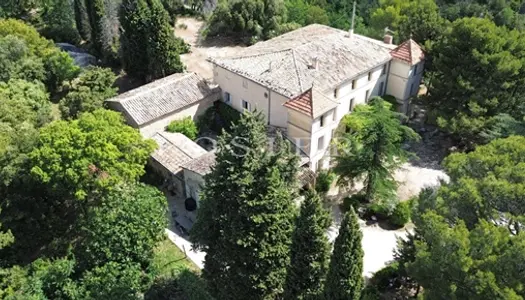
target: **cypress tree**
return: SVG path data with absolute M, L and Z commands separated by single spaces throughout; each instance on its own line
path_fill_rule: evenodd
M 119 18 L 122 29 L 121 39 L 122 63 L 128 75 L 144 80 L 148 72 L 148 56 L 147 43 L 148 23 L 149 19 L 148 16 L 149 12 L 147 4 L 145 0 L 123 0 L 119 14 Z
M 184 71 L 184 66 L 180 60 L 178 42 L 175 37 L 166 11 L 159 0 L 124 0 L 121 7 L 120 14 L 120 21 L 123 31 L 121 35 L 122 61 L 125 70 L 130 75 L 143 80 L 149 81 L 164 77 L 171 74 Z
M 363 286 L 363 253 L 361 241 L 362 239 L 362 234 L 359 228 L 358 219 L 353 209 L 346 213 L 340 228 L 338 237 L 336 238 L 325 285 L 325 298 L 332 300 L 359 300 Z
M 205 185 L 196 221 L 190 235 L 195 248 L 206 251 L 205 265 L 203 273 L 212 294 L 218 299 L 276 299 L 282 294 L 289 260 L 289 255 L 295 212 L 293 201 L 297 187 L 295 179 L 297 168 L 284 167 L 285 163 L 297 166 L 295 157 L 288 161 L 289 153 L 282 153 L 288 149 L 282 143 L 282 139 L 278 140 L 279 145 L 277 153 L 268 151 L 265 125 L 259 114 L 245 114 L 233 128 L 232 134 L 224 133 L 219 140 L 216 164 L 211 173 L 205 176 Z
M 291 252 L 291 261 L 287 276 L 284 299 L 309 299 L 316 298 L 322 294 L 322 290 L 327 270 L 330 253 L 331 248 L 326 235 L 326 231 L 332 222 L 328 211 L 323 208 L 321 198 L 313 191 L 309 190 L 303 203 L 302 203 L 300 215 L 297 220 L 292 241 Z
M 102 23 L 101 21 L 105 13 L 105 7 L 104 0 L 86 0 L 86 4 L 87 12 L 91 29 L 91 38 L 90 40 L 95 51 L 98 55 L 102 55 L 102 41 L 101 37 L 103 28 L 102 27 Z
M 149 0 L 150 12 L 149 24 L 150 28 L 149 33 L 148 49 L 147 53 L 149 58 L 155 58 L 149 60 L 148 73 L 149 76 L 148 81 L 164 77 L 171 74 L 182 72 L 184 71 L 184 67 L 180 59 L 178 46 L 174 34 L 173 30 L 170 24 L 168 14 L 159 0 Z
M 75 19 L 76 25 L 80 35 L 84 40 L 89 41 L 91 38 L 91 26 L 89 20 L 88 11 L 86 7 L 86 4 L 84 0 L 74 0 L 74 7 Z

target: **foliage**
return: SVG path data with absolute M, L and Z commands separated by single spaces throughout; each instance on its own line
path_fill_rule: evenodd
M 179 299 L 196 300 L 213 300 L 213 298 L 209 295 L 205 289 L 205 282 L 196 274 L 188 270 L 184 270 L 175 278 L 161 278 L 156 281 L 145 295 L 144 300 L 175 300 Z
M 329 24 L 329 16 L 325 9 L 317 5 L 309 3 L 308 1 L 300 0 L 286 0 L 285 3 L 287 14 L 287 22 L 294 22 L 303 26 L 316 23 L 317 24 Z
M 354 211 L 350 210 L 345 215 L 340 227 L 338 236 L 335 241 L 334 248 L 330 261 L 329 269 L 326 280 L 324 294 L 326 299 L 351 299 L 356 300 L 360 299 L 361 292 L 363 287 L 363 279 L 362 275 L 363 269 L 363 250 L 361 244 L 362 234 L 359 228 L 358 219 Z
M 369 282 L 370 285 L 375 287 L 378 291 L 385 292 L 389 290 L 395 289 L 399 287 L 399 283 L 396 281 L 399 276 L 399 265 L 398 261 L 393 263 L 389 264 L 375 273 L 372 277 Z
M 31 54 L 24 40 L 18 37 L 10 35 L 4 37 L 0 37 L 0 69 L 3 71 L 0 75 L 0 81 L 6 82 L 12 79 L 21 79 L 29 81 L 45 81 L 45 72 L 42 59 L 36 57 Z
M 7 246 L 13 243 L 14 241 L 14 237 L 9 229 L 6 231 L 0 231 L 0 249 L 2 249 Z M 0 222 L 0 229 L 2 229 L 2 225 Z M 1 209 L 0 211 L 1 213 Z
M 253 43 L 259 40 L 267 39 L 275 36 L 279 31 L 279 24 L 285 23 L 286 17 L 286 8 L 282 0 L 248 0 L 244 1 L 228 0 L 221 0 L 210 17 L 207 26 L 208 36 L 213 36 L 224 35 L 242 39 L 245 42 Z
M 380 1 L 380 6 L 371 13 L 370 25 L 378 30 L 382 30 L 386 27 L 395 31 L 395 37 L 400 43 L 412 37 L 417 42 L 423 44 L 427 41 L 435 40 L 439 38 L 445 28 L 445 20 L 440 17 L 439 9 L 434 0 L 409 1 L 391 0 Z
M 343 122 L 352 129 L 345 137 L 346 142 L 339 146 L 341 155 L 337 156 L 334 172 L 339 175 L 339 183 L 349 181 L 353 185 L 357 180 L 364 179 L 364 191 L 366 200 L 385 203 L 393 209 L 392 203 L 396 200 L 396 190 L 397 184 L 392 174 L 400 165 L 408 159 L 410 153 L 402 148 L 402 143 L 407 140 L 416 140 L 420 137 L 410 128 L 401 124 L 401 115 L 390 110 L 386 102 L 378 97 L 370 100 L 370 105 L 357 107 L 352 114 L 345 116 Z
M 238 123 L 233 125 L 231 134 L 225 132 L 219 137 L 216 165 L 206 177 L 196 221 L 190 235 L 195 248 L 206 251 L 205 265 L 203 276 L 207 281 L 211 294 L 218 299 L 273 299 L 281 295 L 289 262 L 289 248 L 291 243 L 295 211 L 293 200 L 296 196 L 296 178 L 298 158 L 290 149 L 290 145 L 280 136 L 276 139 L 276 151 L 269 151 L 265 125 L 260 113 L 248 113 L 243 115 Z
M 450 299 L 521 299 L 525 295 L 521 279 L 525 275 L 519 263 L 525 256 L 525 236 L 522 234 L 514 236 L 509 234 L 506 228 L 481 220 L 470 231 L 461 220 L 450 226 L 444 218 L 432 211 L 427 211 L 421 215 L 420 220 L 417 225 L 421 240 L 415 242 L 415 260 L 407 265 L 409 273 L 419 284 L 423 286 L 425 299 L 436 299 L 444 297 Z
M 80 270 L 87 270 L 97 266 L 101 266 L 108 261 L 120 263 L 137 263 L 145 270 L 153 257 L 154 246 L 164 238 L 164 229 L 166 225 L 165 210 L 165 197 L 156 188 L 143 185 L 125 185 L 117 188 L 97 200 L 98 205 L 90 210 L 81 225 L 80 239 L 74 253 Z
M 121 264 L 114 262 L 110 262 L 102 266 L 98 267 L 85 273 L 82 279 L 82 287 L 84 291 L 83 299 L 95 300 L 97 299 L 120 300 L 136 300 L 140 299 L 139 294 L 144 288 L 147 282 L 145 276 L 142 271 L 139 264 L 127 263 L 129 264 Z
M 0 121 L 15 127 L 25 122 L 37 126 L 41 126 L 47 123 L 51 120 L 51 106 L 49 100 L 49 96 L 46 92 L 44 85 L 38 82 L 33 83 L 17 79 L 13 79 L 6 83 L 0 82 Z
M 184 67 L 180 60 L 179 54 L 189 52 L 186 44 L 180 39 L 174 37 L 167 14 L 161 3 L 157 0 L 148 1 L 142 0 L 124 0 L 121 7 L 119 18 L 124 32 L 121 36 L 122 62 L 125 69 L 128 74 L 143 80 L 151 81 L 175 73 L 184 71 Z
M 91 25 L 89 19 L 88 11 L 85 0 L 73 0 L 73 4 L 76 26 L 78 30 L 79 34 L 83 40 L 88 41 L 91 39 Z
M 439 116 L 438 123 L 440 127 L 453 134 L 468 145 L 480 141 L 480 132 L 486 127 L 490 118 L 499 114 L 506 113 L 517 119 L 522 119 L 523 113 L 519 108 L 522 102 L 523 76 L 524 53 L 525 49 L 522 45 L 524 37 L 518 31 L 496 26 L 491 20 L 476 18 L 464 18 L 454 22 L 444 38 L 438 41 L 432 48 L 431 54 L 434 58 L 432 64 L 435 73 L 431 81 L 429 103 Z
M 353 208 L 356 212 L 360 204 L 366 201 L 365 196 L 363 193 L 358 193 L 344 198 L 343 201 L 342 209 L 344 212 L 348 212 Z
M 74 9 L 72 3 L 73 2 L 60 0 L 46 0 L 40 13 L 42 20 L 42 25 L 39 29 L 40 33 L 45 37 L 51 39 L 56 42 L 65 42 L 73 44 L 78 44 L 80 41 L 80 36 L 76 26 L 74 15 Z
M 113 87 L 116 77 L 111 69 L 97 67 L 93 67 L 84 71 L 78 78 L 73 81 L 68 93 L 60 102 L 59 108 L 63 119 L 74 119 L 84 112 L 92 112 L 103 107 L 105 100 L 114 96 L 117 94 L 117 89 Z
M 24 41 L 26 49 L 23 56 L 27 58 L 21 62 L 27 63 L 29 65 L 21 66 L 23 70 L 27 71 L 23 73 L 22 79 L 42 79 L 40 63 L 45 71 L 43 81 L 46 85 L 49 92 L 56 93 L 64 81 L 68 81 L 77 76 L 79 69 L 74 63 L 74 60 L 66 53 L 61 51 L 51 42 L 40 36 L 34 28 L 20 21 L 11 19 L 4 20 L 0 19 L 0 38 L 11 36 Z M 37 68 L 35 71 L 30 71 L 33 66 Z M 21 74 L 16 72 L 13 74 Z
M 83 113 L 78 120 L 53 122 L 41 130 L 37 148 L 32 151 L 30 155 L 32 167 L 31 172 L 38 181 L 45 184 L 51 189 L 73 191 L 77 199 L 84 199 L 88 193 L 94 189 L 109 188 L 114 184 L 123 181 L 136 181 L 144 172 L 144 166 L 150 154 L 155 148 L 154 142 L 150 140 L 143 140 L 139 132 L 125 124 L 122 117 L 119 113 L 100 109 L 90 113 Z
M 411 211 L 410 202 L 408 201 L 405 201 L 398 203 L 389 218 L 389 222 L 393 225 L 399 227 L 404 227 L 406 223 L 410 222 Z
M 220 101 L 215 102 L 213 107 L 208 108 L 205 113 L 200 116 L 197 122 L 197 126 L 200 132 L 205 132 L 209 130 L 213 131 L 219 134 L 224 130 L 231 132 L 232 126 L 238 122 L 241 116 L 239 112 L 230 106 Z
M 500 138 L 504 138 L 508 137 L 512 135 L 518 135 L 525 136 L 525 124 L 523 121 L 519 121 L 507 114 L 498 114 L 487 121 L 486 127 L 481 130 L 480 136 L 482 140 L 482 143 L 488 143 L 496 139 Z
M 308 191 L 304 200 L 301 206 L 301 211 L 296 223 L 292 240 L 290 265 L 286 279 L 284 299 L 310 299 L 322 295 L 323 287 L 328 265 L 331 248 L 326 235 L 326 231 L 331 224 L 331 218 L 329 212 L 323 208 L 323 204 L 321 198 L 313 191 Z
M 197 138 L 198 130 L 196 125 L 193 121 L 191 117 L 186 117 L 180 120 L 175 120 L 170 123 L 166 128 L 166 131 L 171 132 L 176 132 L 181 133 L 188 137 L 189 139 L 194 140 Z
M 317 175 L 315 188 L 318 193 L 324 193 L 328 192 L 331 186 L 331 185 L 336 178 L 336 174 L 332 172 L 328 171 L 322 171 L 317 173 Z

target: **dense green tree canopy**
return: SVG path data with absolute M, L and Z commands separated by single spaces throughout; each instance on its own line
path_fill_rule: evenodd
M 479 142 L 479 134 L 491 118 L 501 113 L 506 113 L 520 120 L 523 116 L 523 111 L 520 107 L 523 100 L 525 53 L 525 36 L 518 31 L 496 26 L 491 20 L 476 18 L 466 18 L 455 21 L 443 40 L 438 41 L 432 49 L 434 75 L 431 81 L 429 104 L 437 113 L 439 125 L 444 129 L 454 134 L 467 142 Z
M 290 152 L 289 145 L 280 138 L 276 141 L 275 153 L 267 150 L 268 142 L 265 125 L 259 113 L 242 115 L 239 122 L 232 127 L 232 134 L 223 133 L 219 139 L 216 164 L 211 173 L 205 176 L 205 184 L 196 221 L 192 229 L 190 237 L 197 248 L 206 251 L 205 266 L 203 273 L 213 296 L 219 299 L 274 299 L 282 293 L 289 259 L 289 255 L 295 211 L 293 201 L 296 189 L 297 157 Z
M 331 224 L 331 217 L 328 211 L 323 208 L 323 204 L 321 198 L 313 191 L 308 191 L 301 206 L 301 211 L 296 223 L 293 236 L 290 258 L 290 265 L 286 280 L 284 299 L 310 299 L 321 296 L 323 291 L 324 282 L 328 268 L 328 264 L 331 248 L 326 235 L 326 231 Z
M 116 77 L 111 69 L 97 67 L 93 67 L 84 71 L 78 78 L 73 81 L 68 93 L 60 102 L 60 109 L 62 117 L 65 119 L 77 118 L 82 112 L 92 112 L 103 107 L 105 100 L 117 95 L 117 89 L 113 87 Z
M 38 126 L 45 124 L 51 120 L 51 106 L 49 100 L 49 96 L 46 92 L 44 85 L 38 82 L 33 83 L 22 80 L 15 79 L 5 83 L 0 82 L 0 122 L 6 123 L 12 126 L 16 126 L 24 122 L 27 122 L 33 125 Z
M 45 74 L 44 65 L 42 59 L 31 54 L 24 39 L 10 35 L 8 35 L 0 38 L 0 69 L 3 71 L 0 75 L 0 81 L 6 82 L 12 79 L 23 79 L 29 81 L 37 80 L 40 81 L 44 81 L 46 77 Z
M 366 201 L 386 202 L 392 210 L 395 205 L 397 184 L 392 173 L 403 163 L 407 160 L 410 154 L 401 146 L 405 140 L 418 139 L 418 135 L 410 128 L 401 124 L 401 115 L 390 110 L 390 104 L 378 97 L 376 98 L 370 100 L 370 104 L 356 107 L 352 113 L 346 116 L 342 121 L 349 132 L 344 137 L 343 142 L 339 146 L 334 172 L 340 175 L 340 184 L 349 181 L 353 184 L 358 180 L 364 179 L 364 189 Z
M 78 120 L 66 121 L 56 121 L 42 128 L 37 146 L 30 155 L 32 166 L 31 172 L 37 180 L 54 189 L 66 189 L 73 192 L 78 199 L 83 199 L 91 190 L 101 188 L 110 187 L 116 182 L 137 180 L 144 172 L 144 166 L 148 157 L 155 147 L 155 143 L 150 140 L 143 140 L 139 132 L 125 124 L 123 118 L 119 113 L 100 109 L 90 113 L 84 113 Z

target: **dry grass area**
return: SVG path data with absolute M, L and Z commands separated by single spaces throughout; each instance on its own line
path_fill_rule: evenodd
M 186 66 L 188 72 L 195 72 L 206 78 L 212 78 L 213 74 L 212 65 L 205 60 L 210 57 L 222 57 L 231 56 L 237 53 L 244 46 L 235 45 L 232 40 L 222 38 L 208 39 L 204 41 L 201 37 L 201 32 L 204 28 L 205 24 L 203 20 L 199 20 L 192 17 L 181 17 L 177 19 L 174 30 L 176 36 L 183 38 L 187 43 L 191 45 L 191 52 L 187 54 L 181 55 L 181 59 Z

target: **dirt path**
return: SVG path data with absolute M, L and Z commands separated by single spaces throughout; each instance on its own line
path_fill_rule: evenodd
M 181 59 L 186 66 L 189 72 L 195 72 L 208 79 L 213 77 L 212 65 L 206 60 L 210 57 L 220 57 L 231 56 L 238 52 L 243 46 L 234 45 L 231 40 L 225 39 L 215 39 L 204 41 L 200 38 L 200 35 L 205 26 L 204 21 L 189 17 L 180 17 L 177 21 L 175 27 L 175 35 L 184 39 L 187 43 L 191 45 L 191 52 L 187 54 L 181 55 Z

